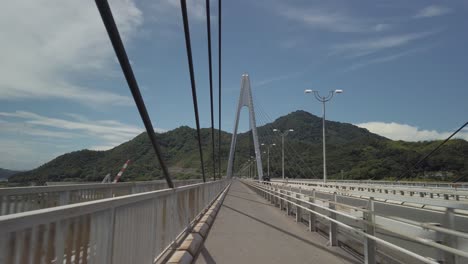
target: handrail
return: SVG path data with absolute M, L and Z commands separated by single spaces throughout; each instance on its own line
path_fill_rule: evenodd
M 255 183 L 243 181 L 250 186 L 260 190 L 260 191 L 284 201 L 304 210 L 326 219 L 355 233 L 405 253 L 426 263 L 437 263 L 423 256 L 417 254 L 404 248 L 400 247 L 389 242 L 366 233 L 363 230 L 350 226 L 323 214 L 319 213 L 304 205 L 311 205 L 326 210 L 326 211 L 341 215 L 363 223 L 368 226 L 372 226 L 395 234 L 403 238 L 447 252 L 462 257 L 468 258 L 468 252 L 437 243 L 431 240 L 418 237 L 409 236 L 374 222 L 367 221 L 366 219 L 348 215 L 330 208 L 316 204 L 300 198 L 305 194 L 285 190 L 293 194 L 290 195 L 282 193 L 283 190 L 279 191 L 271 189 L 254 182 Z M 362 212 L 364 213 L 369 213 L 383 218 L 401 222 L 406 224 L 410 224 L 419 227 L 433 230 L 444 234 L 457 236 L 463 238 L 468 238 L 468 234 L 466 233 L 441 227 L 436 227 L 424 223 L 420 223 L 411 220 L 401 219 L 394 217 L 383 216 L 370 211 Z M 322 200 L 340 206 L 344 204 L 332 201 L 321 199 Z M 320 200 L 315 197 L 313 198 Z M 272 186 L 271 188 L 276 188 Z
M 420 197 L 400 195 L 396 195 L 389 193 L 379 193 L 361 191 L 353 190 L 347 190 L 328 188 L 323 188 L 315 186 L 309 186 L 318 191 L 332 193 L 337 192 L 341 194 L 345 194 L 352 197 L 365 198 L 370 197 L 370 193 L 374 196 L 376 200 L 379 199 L 389 200 L 396 201 L 400 201 L 404 203 L 410 203 L 419 204 L 424 207 L 429 206 L 445 208 L 449 207 L 466 210 L 468 209 L 468 204 L 467 200 L 459 201 L 455 200 L 439 199 L 423 199 Z M 286 182 L 274 181 L 269 183 L 279 186 L 288 184 Z M 379 196 L 383 196 L 387 198 L 379 198 Z M 361 197 L 365 195 L 367 197 Z M 294 184 L 294 182 L 291 183 Z
M 405 224 L 409 224 L 415 226 L 440 232 L 446 234 L 457 236 L 461 238 L 465 238 L 468 239 L 468 233 L 463 232 L 445 228 L 443 227 L 434 226 L 434 223 L 423 223 L 399 217 L 395 217 L 381 214 L 374 211 L 370 211 L 366 209 L 348 205 L 343 203 L 341 203 L 326 199 L 323 199 L 315 197 L 315 200 L 319 200 L 325 202 L 332 203 L 339 206 L 351 208 L 355 210 L 360 211 L 364 213 L 370 213 L 376 216 L 383 218 L 400 222 Z M 310 202 L 305 200 L 300 200 L 301 202 L 318 207 L 339 214 L 344 214 L 340 212 L 334 212 L 337 210 L 333 210 L 327 207 L 321 206 Z M 292 195 L 288 196 L 283 194 L 283 196 L 287 196 L 296 200 L 298 200 L 298 198 Z M 290 190 L 291 193 L 305 195 L 302 193 L 294 192 Z M 363 220 L 363 218 L 351 218 L 357 220 Z M 264 188 L 263 186 L 258 188 Z M 380 202 L 379 200 L 375 202 Z M 349 218 L 351 217 L 345 216 Z
M 9 215 L 0 216 L 0 253 L 0 263 L 16 263 L 26 256 L 49 263 L 56 259 L 56 263 L 69 262 L 73 259 L 87 259 L 94 263 L 150 263 L 188 227 L 193 219 L 225 189 L 229 182 L 225 179 L 175 188 L 135 194 L 37 210 Z M 127 245 L 138 245 L 136 248 Z
M 92 184 L 62 185 L 31 187 L 0 188 L 0 215 L 5 215 L 63 205 L 102 199 L 125 195 L 164 189 L 168 187 L 165 181 L 151 181 L 147 182 L 110 183 L 104 184 L 100 183 Z M 200 182 L 202 180 L 194 179 L 192 180 L 173 181 L 176 187 Z

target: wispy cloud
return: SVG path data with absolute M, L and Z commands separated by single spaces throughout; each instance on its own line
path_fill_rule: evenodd
M 274 82 L 290 79 L 305 73 L 307 71 L 305 70 L 301 70 L 299 71 L 277 76 L 259 81 L 258 82 L 254 82 L 252 86 L 254 88 L 265 86 Z
M 153 1 L 151 10 L 157 14 L 151 17 L 156 20 L 158 22 L 162 22 L 172 24 L 177 24 L 182 25 L 181 21 L 180 0 L 163 0 L 159 1 Z M 205 0 L 193 0 L 191 1 L 187 1 L 187 10 L 189 19 L 195 22 L 200 21 L 206 21 L 206 4 Z
M 348 43 L 334 45 L 331 49 L 331 55 L 342 54 L 351 57 L 358 57 L 367 55 L 375 53 L 384 50 L 398 47 L 406 45 L 418 40 L 428 37 L 436 33 L 438 31 L 425 31 L 427 32 L 422 32 L 403 34 L 375 38 Z
M 374 30 L 377 32 L 381 32 L 389 29 L 392 27 L 390 24 L 382 23 L 380 23 L 374 26 Z
M 433 45 L 429 46 L 423 47 L 419 47 L 412 49 L 400 52 L 385 56 L 367 60 L 355 63 L 345 69 L 344 71 L 351 71 L 359 69 L 370 65 L 383 63 L 396 60 L 400 58 L 408 56 L 414 54 L 414 53 L 423 52 L 433 48 Z
M 452 11 L 451 9 L 446 7 L 434 5 L 430 5 L 432 6 L 428 6 L 422 9 L 414 15 L 414 18 L 427 18 L 431 17 L 442 16 L 451 13 Z
M 365 123 L 356 124 L 357 126 L 368 129 L 369 131 L 391 139 L 396 140 L 413 141 L 436 140 L 440 140 L 445 139 L 450 136 L 454 132 L 441 132 L 434 130 L 426 130 L 418 128 L 418 127 L 405 124 L 401 124 L 393 122 L 389 123 L 381 122 L 367 122 Z M 468 141 L 468 130 L 461 130 L 456 136 L 456 138 L 460 138 Z
M 65 99 L 87 104 L 108 104 L 129 105 L 133 101 L 127 96 L 121 95 L 109 89 L 114 87 L 94 87 L 84 86 L 77 82 L 78 76 L 97 76 L 96 71 L 100 74 L 109 74 L 115 67 L 114 54 L 96 6 L 91 1 L 79 1 L 65 2 L 58 0 L 50 0 L 47 5 L 37 1 L 10 1 L 3 4 L 0 10 L 0 30 L 3 40 L 0 44 L 2 55 L 0 62 L 0 71 L 3 75 L 0 79 L 0 100 L 31 99 Z M 111 3 L 113 13 L 124 41 L 128 42 L 132 39 L 143 20 L 142 13 L 136 6 L 133 0 L 116 0 Z M 28 18 L 29 23 L 25 23 L 24 17 Z
M 307 26 L 319 29 L 335 32 L 359 32 L 368 31 L 370 27 L 356 19 L 341 12 L 328 10 L 323 8 L 298 8 L 291 6 L 280 5 L 277 9 L 278 13 L 285 18 L 303 23 Z
M 8 125 L 2 124 L 0 131 L 4 133 L 17 131 L 23 133 L 22 129 L 26 128 L 24 133 L 29 135 L 40 136 L 64 138 L 80 138 L 87 137 L 105 144 L 111 146 L 116 146 L 130 139 L 143 132 L 142 128 L 113 120 L 73 120 L 49 117 L 26 111 L 17 111 L 15 112 L 0 112 L 0 117 L 16 119 L 9 122 Z

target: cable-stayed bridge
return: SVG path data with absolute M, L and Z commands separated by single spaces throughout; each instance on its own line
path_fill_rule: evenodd
M 248 74 L 243 74 L 241 81 L 241 89 L 229 156 L 221 157 L 219 138 L 216 156 L 212 78 L 209 0 L 207 6 L 210 76 L 213 179 L 207 179 L 200 140 L 200 128 L 186 2 L 181 1 L 195 118 L 197 127 L 202 180 L 173 181 L 165 163 L 145 104 L 107 1 L 96 0 L 97 6 L 148 134 L 165 181 L 125 183 L 109 183 L 8 188 L 0 189 L 0 263 L 468 263 L 468 187 L 466 183 L 391 182 L 379 181 L 319 180 L 316 171 L 293 147 L 282 140 L 282 158 L 267 156 L 268 163 L 282 163 L 282 170 L 275 169 L 265 175 L 263 169 L 265 157 L 262 153 L 262 140 L 281 136 L 273 127 L 257 131 L 259 125 L 272 120 L 260 103 L 254 102 Z M 236 167 L 236 148 L 239 119 L 242 107 L 248 107 L 252 141 L 251 159 Z M 221 1 L 218 1 L 218 29 L 219 67 L 221 63 Z M 228 160 L 226 175 L 221 173 L 221 159 Z M 221 99 L 221 70 L 219 70 L 219 95 Z M 219 104 L 219 124 L 221 124 L 221 104 Z M 285 149 L 289 156 L 284 160 Z M 271 174 L 279 177 L 270 179 Z

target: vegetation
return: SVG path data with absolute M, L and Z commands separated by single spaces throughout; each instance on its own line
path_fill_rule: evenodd
M 360 179 L 393 179 L 405 173 L 405 178 L 420 178 L 436 180 L 452 180 L 461 176 L 468 176 L 468 142 L 463 140 L 451 140 L 416 169 L 410 170 L 413 164 L 438 145 L 440 141 L 410 142 L 394 141 L 369 132 L 365 129 L 346 123 L 327 121 L 327 166 L 329 178 Z M 131 163 L 122 178 L 123 181 L 159 179 L 163 178 L 153 150 L 145 132 L 135 138 L 119 146 L 107 151 L 97 151 L 83 150 L 65 154 L 33 170 L 19 173 L 10 177 L 9 181 L 19 183 L 54 181 L 101 181 L 107 173 L 116 174 L 127 159 L 131 159 Z M 272 132 L 273 128 L 284 130 L 292 127 L 295 131 L 287 135 L 286 156 L 286 176 L 306 178 L 322 177 L 322 122 L 320 118 L 304 111 L 296 111 L 258 128 L 260 141 L 266 143 L 276 143 L 277 147 L 271 149 L 270 162 L 272 174 L 277 177 L 281 175 L 280 150 L 281 138 Z M 164 159 L 167 163 L 171 174 L 176 178 L 200 178 L 201 174 L 196 131 L 186 125 L 158 135 Z M 253 153 L 250 132 L 239 134 L 235 156 L 235 171 L 242 167 Z M 201 133 L 206 173 L 210 178 L 213 170 L 210 129 L 202 129 Z M 231 134 L 222 131 L 221 157 L 223 174 L 226 170 Z M 262 154 L 263 166 L 267 172 L 266 154 Z
M 7 179 L 11 176 L 19 172 L 17 171 L 9 170 L 0 168 L 0 180 Z

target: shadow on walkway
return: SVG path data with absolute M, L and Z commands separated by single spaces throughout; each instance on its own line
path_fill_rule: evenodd
M 250 199 L 249 199 L 242 197 L 230 194 L 227 194 L 227 196 L 234 197 L 240 199 L 246 200 L 250 202 L 253 202 L 268 206 L 273 206 L 272 204 L 266 203 L 261 202 Z
M 251 219 L 256 221 L 285 234 L 310 245 L 321 250 L 326 251 L 334 255 L 339 255 L 339 257 L 347 261 L 354 263 L 361 263 L 361 262 L 355 259 L 338 253 L 325 246 L 311 242 L 311 241 L 307 240 L 287 231 L 277 227 L 269 223 L 250 215 L 226 205 L 223 204 L 222 208 L 223 207 L 229 209 L 240 214 L 250 218 Z

